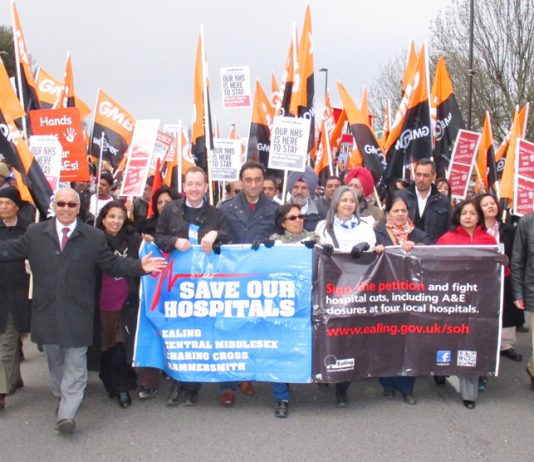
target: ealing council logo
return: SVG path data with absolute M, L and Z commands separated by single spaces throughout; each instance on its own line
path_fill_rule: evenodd
M 452 356 L 451 350 L 438 350 L 436 354 L 436 364 L 439 366 L 446 366 L 451 364 L 451 360 Z
M 354 369 L 355 362 L 355 358 L 338 359 L 333 355 L 329 355 L 324 358 L 324 363 L 327 370 L 334 372 L 339 372 L 346 371 Z

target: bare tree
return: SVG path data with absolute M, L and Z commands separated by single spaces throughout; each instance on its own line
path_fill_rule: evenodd
M 534 2 L 530 0 L 475 0 L 474 38 L 474 64 L 472 122 L 474 130 L 481 130 L 486 110 L 490 112 L 495 139 L 503 139 L 511 125 L 515 107 L 534 100 Z M 434 21 L 431 26 L 432 35 L 430 42 L 430 65 L 432 77 L 435 62 L 440 55 L 444 57 L 455 88 L 456 98 L 466 119 L 467 113 L 469 66 L 469 25 L 470 19 L 469 2 L 465 0 L 453 0 L 450 4 Z M 371 86 L 371 97 L 376 98 L 371 107 L 380 118 L 386 102 L 391 96 L 390 88 L 396 84 L 400 95 L 400 84 L 405 60 L 404 55 L 393 59 L 384 67 L 377 83 Z M 527 138 L 534 139 L 534 123 L 527 126 Z M 397 97 L 394 101 L 396 105 L 401 97 Z

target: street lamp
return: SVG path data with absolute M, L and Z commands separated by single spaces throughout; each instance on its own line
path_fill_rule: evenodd
M 324 94 L 325 100 L 326 100 L 328 88 L 328 69 L 326 68 L 321 68 L 320 67 L 319 72 L 324 72 L 325 74 L 325 90 Z

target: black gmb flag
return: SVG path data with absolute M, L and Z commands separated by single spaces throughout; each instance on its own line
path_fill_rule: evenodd
M 426 48 L 423 46 L 418 58 L 417 64 L 412 73 L 397 112 L 384 148 L 386 156 L 387 166 L 384 176 L 385 183 L 392 185 L 396 179 L 405 177 L 404 170 L 406 166 L 423 158 L 429 158 L 432 154 L 432 139 L 426 59 Z
M 266 170 L 268 166 L 270 144 L 270 127 L 272 124 L 274 116 L 274 109 L 264 90 L 257 79 L 256 83 L 254 100 L 252 116 L 249 134 L 247 153 L 247 159 L 263 163 Z
M 459 130 L 465 128 L 465 124 L 461 114 L 459 106 L 456 99 L 454 89 L 445 64 L 444 58 L 440 57 L 437 64 L 436 71 L 431 93 L 431 104 L 435 119 L 434 124 L 434 147 L 433 156 L 436 163 L 438 176 L 445 176 L 446 172 L 448 168 L 454 144 Z
M 341 83 L 337 81 L 338 88 L 354 139 L 361 154 L 366 168 L 372 172 L 376 183 L 382 177 L 386 163 L 385 158 L 378 142 L 374 134 L 369 125 L 368 120 L 362 113 L 354 102 L 349 94 Z
M 313 379 L 319 382 L 340 382 L 369 377 L 444 375 L 487 375 L 496 373 L 497 366 L 503 271 L 502 267 L 497 261 L 497 246 L 416 246 L 409 254 L 396 247 L 387 248 L 380 257 L 371 252 L 364 252 L 359 259 L 352 259 L 350 254 L 338 253 L 328 256 L 316 250 L 314 255 L 313 310 Z
M 50 202 L 53 195 L 53 192 L 46 178 L 37 162 L 34 158 L 20 132 L 7 112 L 0 107 L 0 151 L 8 163 L 19 172 L 25 185 L 28 189 L 35 205 L 43 218 L 47 217 Z

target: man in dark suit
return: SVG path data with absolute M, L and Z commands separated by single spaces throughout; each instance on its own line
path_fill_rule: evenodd
M 161 271 L 166 264 L 164 259 L 147 256 L 141 260 L 117 257 L 110 250 L 103 232 L 83 223 L 77 218 L 80 208 L 79 194 L 71 188 L 65 188 L 56 193 L 53 205 L 55 219 L 31 225 L 23 235 L 17 239 L 0 242 L 0 262 L 28 258 L 34 278 L 34 286 L 31 325 L 32 341 L 42 345 L 48 363 L 52 393 L 59 398 L 56 430 L 63 434 L 73 433 L 75 426 L 75 415 L 82 401 L 87 381 L 86 351 L 93 338 L 93 316 L 95 304 L 94 298 L 97 270 L 116 276 L 140 276 L 148 272 Z

